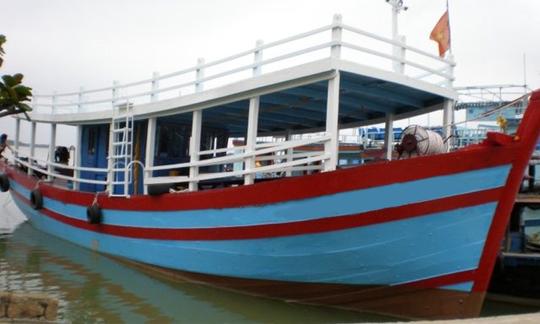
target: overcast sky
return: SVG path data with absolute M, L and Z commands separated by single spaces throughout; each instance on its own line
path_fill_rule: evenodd
M 77 0 L 17 0 L 3 2 L 0 14 L 0 33 L 7 36 L 5 63 L 0 74 L 22 72 L 25 76 L 25 83 L 39 93 L 63 92 L 77 90 L 82 86 L 88 89 L 111 85 L 113 80 L 127 82 L 150 77 L 153 71 L 168 73 L 194 65 L 198 57 L 204 57 L 208 61 L 251 48 L 258 38 L 268 42 L 329 24 L 334 13 L 342 14 L 344 22 L 364 30 L 391 36 L 391 8 L 384 0 L 274 0 L 270 1 L 248 0 Z M 449 0 L 453 52 L 457 63 L 455 85 L 524 84 L 523 55 L 527 58 L 526 79 L 531 88 L 540 88 L 540 0 Z M 406 35 L 408 44 L 437 54 L 436 44 L 429 40 L 429 33 L 444 11 L 447 0 L 404 0 L 409 9 L 401 14 L 399 22 L 400 34 Z M 12 134 L 12 118 L 2 118 L 0 122 L 0 133 L 6 130 Z

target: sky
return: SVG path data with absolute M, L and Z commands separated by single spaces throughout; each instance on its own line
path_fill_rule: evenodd
M 270 1 L 248 0 L 70 0 L 4 0 L 0 14 L 0 33 L 7 36 L 5 62 L 0 74 L 24 73 L 25 83 L 39 93 L 78 91 L 80 86 L 89 89 L 111 85 L 113 80 L 128 82 L 150 77 L 155 70 L 163 74 L 193 66 L 200 56 L 209 61 L 252 48 L 258 39 L 270 42 L 329 24 L 336 13 L 342 14 L 345 23 L 367 31 L 391 37 L 391 7 L 383 0 L 274 0 Z M 530 88 L 540 88 L 540 46 L 538 30 L 540 23 L 540 0 L 449 0 L 453 55 L 457 64 L 455 72 L 457 86 L 503 84 L 524 84 L 524 77 Z M 429 37 L 430 31 L 446 9 L 446 0 L 403 0 L 408 9 L 399 16 L 399 32 L 407 37 L 407 44 L 437 54 L 437 46 Z M 13 134 L 14 121 L 10 118 L 1 118 L 0 131 Z M 73 136 L 60 136 L 57 143 L 71 142 Z M 23 141 L 29 128 L 23 125 L 22 134 Z M 46 133 L 46 129 L 38 129 L 38 143 L 41 135 Z M 526 72 L 524 76 L 524 54 L 526 58 Z

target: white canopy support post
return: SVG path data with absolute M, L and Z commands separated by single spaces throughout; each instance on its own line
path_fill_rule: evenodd
M 20 125 L 21 121 L 20 118 L 16 118 L 15 124 L 15 128 L 14 147 L 15 150 L 14 154 L 15 158 L 17 158 L 19 157 L 20 135 Z
M 443 138 L 446 140 L 445 145 L 446 152 L 452 147 L 452 127 L 454 120 L 454 101 L 450 99 L 446 99 L 444 103 L 443 114 Z
M 74 178 L 77 180 L 81 178 L 81 172 L 78 168 L 81 166 L 82 158 L 82 125 L 77 125 L 76 128 L 76 143 L 74 155 L 73 159 L 74 173 Z M 74 181 L 73 185 L 73 189 L 75 190 L 79 190 L 80 188 L 80 182 L 78 181 Z
M 155 102 L 158 101 L 159 93 L 158 94 L 159 86 L 159 73 L 157 72 L 153 72 L 152 78 L 152 82 L 151 87 L 152 85 L 151 98 L 151 102 Z
M 387 113 L 385 117 L 385 132 L 384 145 L 386 154 L 386 159 L 390 161 L 391 159 L 392 161 L 393 146 L 394 136 L 393 132 L 393 128 L 394 114 L 392 113 Z
M 331 171 L 335 170 L 338 162 L 339 140 L 339 109 L 340 77 L 339 70 L 334 77 L 328 81 L 328 94 L 327 103 L 326 126 L 326 133 L 329 135 L 330 139 L 325 142 L 324 148 L 326 156 L 327 155 L 331 157 L 324 161 L 324 171 Z
M 286 162 L 288 163 L 293 161 L 294 148 L 290 148 L 286 150 Z M 286 141 L 290 141 L 292 137 L 292 133 L 290 129 L 286 131 Z M 292 176 L 292 172 L 291 168 L 287 168 L 286 173 L 286 177 L 288 177 Z
M 257 136 L 258 128 L 258 119 L 259 113 L 260 97 L 255 97 L 250 99 L 249 104 L 248 127 L 246 137 L 246 152 L 251 153 L 255 152 L 255 148 Z M 247 172 L 244 177 L 244 184 L 249 185 L 254 183 L 255 173 L 251 173 L 256 169 L 256 162 L 255 164 L 256 157 L 252 156 L 245 159 L 245 169 Z
M 56 139 L 56 134 L 57 126 L 54 122 L 51 125 L 50 135 L 49 150 L 48 156 L 49 155 L 48 161 L 49 163 L 47 169 L 50 174 L 48 175 L 48 180 L 53 182 L 54 178 L 51 174 L 52 173 L 54 172 L 54 166 L 50 163 L 55 163 L 55 159 Z
M 194 110 L 192 116 L 192 132 L 190 142 L 189 152 L 190 156 L 190 162 L 193 163 L 198 162 L 200 157 L 199 155 L 201 143 L 202 121 L 202 110 Z M 200 92 L 204 89 L 202 80 L 204 77 L 204 70 L 203 66 L 205 62 L 203 58 L 199 58 L 197 62 L 195 92 Z M 189 191 L 198 191 L 198 184 L 199 166 L 191 166 L 189 170 L 189 176 L 190 180 L 189 185 Z
M 443 136 L 446 141 L 445 146 L 446 150 L 449 151 L 453 144 L 452 131 L 454 121 L 455 105 L 455 101 L 450 99 L 446 99 L 444 103 L 443 114 Z M 451 89 L 453 88 L 454 68 L 454 57 L 452 53 L 450 53 L 447 58 L 450 62 L 448 69 L 448 73 L 449 77 L 446 83 L 447 88 Z
M 201 142 L 202 118 L 202 110 L 193 111 L 192 120 L 192 131 L 189 150 L 190 154 L 190 162 L 193 163 L 199 161 L 199 154 Z M 189 185 L 189 191 L 198 191 L 198 182 L 197 178 L 199 173 L 199 169 L 198 166 L 191 166 L 189 171 L 189 176 L 190 180 Z
M 34 165 L 35 151 L 36 130 L 37 125 L 36 122 L 31 122 L 31 126 L 30 145 L 30 152 L 28 160 L 29 165 Z M 34 171 L 30 168 L 28 168 L 28 175 L 32 175 Z
M 118 168 L 118 166 L 115 166 L 113 157 L 115 154 L 114 140 L 116 135 L 114 131 L 115 127 L 114 126 L 115 121 L 114 117 L 119 93 L 118 89 L 119 81 L 114 80 L 112 90 L 112 99 L 111 103 L 112 105 L 111 118 L 111 122 L 109 126 L 109 132 L 108 155 L 108 161 L 107 184 L 107 190 L 110 196 L 114 191 L 114 184 L 113 186 L 114 178 L 114 168 Z M 126 104 L 129 105 L 129 103 Z
M 150 168 L 154 166 L 155 144 L 155 139 L 157 120 L 154 116 L 148 119 L 147 132 L 146 146 L 145 159 L 145 164 L 146 168 Z M 146 171 L 144 177 L 149 178 L 153 176 L 152 171 Z M 144 185 L 144 194 L 148 194 L 148 185 Z

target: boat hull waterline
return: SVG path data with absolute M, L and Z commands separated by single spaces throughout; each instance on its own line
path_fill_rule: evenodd
M 237 187 L 157 196 L 110 197 L 98 194 L 97 201 L 103 212 L 102 224 L 90 224 L 86 218 L 86 208 L 92 204 L 96 195 L 55 187 L 29 176 L 12 166 L 2 165 L 3 172 L 8 174 L 15 202 L 36 228 L 88 248 L 141 263 L 182 278 L 233 290 L 290 301 L 380 313 L 409 318 L 448 318 L 478 316 L 497 253 L 522 176 L 539 134 L 540 124 L 540 93 L 536 91 L 532 96 L 521 126 L 514 137 L 494 133 L 483 143 L 455 152 L 406 160 L 375 163 L 352 168 Z M 38 187 L 43 196 L 43 209 L 32 209 L 30 191 Z

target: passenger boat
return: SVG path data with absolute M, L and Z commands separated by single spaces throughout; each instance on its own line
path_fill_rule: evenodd
M 489 132 L 484 142 L 453 152 L 392 161 L 392 121 L 440 109 L 444 110 L 447 132 L 451 123 L 452 104 L 457 95 L 452 88 L 454 62 L 412 47 L 401 38 L 389 39 L 346 25 L 337 15 L 331 25 L 268 44 L 258 42 L 255 48 L 211 63 L 200 60 L 194 68 L 127 84 L 114 83 L 113 87 L 34 97 L 29 155 L 23 156 L 20 146 L 21 119 L 16 119 L 14 163 L 1 163 L 3 190 L 9 190 L 19 208 L 36 228 L 93 250 L 132 261 L 186 279 L 236 291 L 294 302 L 337 307 L 409 318 L 450 318 L 478 316 L 518 187 L 540 131 L 540 92 L 533 93 L 521 126 L 514 136 Z M 353 167 L 339 168 L 339 129 L 384 122 L 386 130 L 386 159 Z M 58 124 L 75 125 L 78 138 L 72 165 L 66 163 L 65 149 L 55 152 Z M 50 123 L 49 159 L 41 161 L 36 155 L 36 123 Z M 392 55 L 356 42 L 358 37 L 393 48 Z M 392 63 L 378 68 L 366 65 L 370 57 Z M 321 151 L 295 151 L 296 147 L 320 144 Z M 230 146 L 231 139 L 243 139 L 246 145 Z M 260 142 L 262 137 L 280 140 Z M 294 138 L 305 133 L 317 135 Z M 273 175 L 259 179 L 261 173 Z

